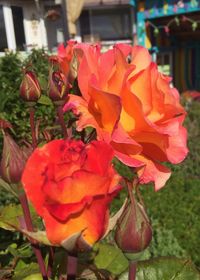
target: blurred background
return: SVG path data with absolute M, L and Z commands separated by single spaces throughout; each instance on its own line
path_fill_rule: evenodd
M 182 91 L 190 89 L 200 90 L 200 44 L 199 40 L 200 36 L 200 0 L 150 0 L 146 1 L 126 0 L 14 0 L 0 0 L 0 52 L 4 52 L 4 49 L 25 51 L 29 51 L 33 48 L 39 48 L 43 47 L 50 51 L 56 51 L 58 44 L 72 38 L 78 41 L 89 42 L 101 42 L 104 50 L 108 48 L 117 42 L 120 42 L 143 45 L 149 48 L 160 67 L 163 72 L 174 77 L 174 84 Z

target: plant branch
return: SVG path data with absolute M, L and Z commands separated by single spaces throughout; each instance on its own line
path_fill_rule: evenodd
M 48 277 L 51 278 L 52 274 L 53 263 L 54 257 L 54 248 L 51 246 L 50 245 L 49 252 L 48 264 L 47 273 Z
M 134 261 L 129 261 L 129 278 L 127 279 L 131 280 L 135 280 L 136 278 L 136 271 L 137 263 Z
M 35 114 L 35 110 L 34 106 L 30 106 L 29 108 L 30 122 L 31 131 L 32 141 L 32 146 L 34 150 L 37 146 L 37 141 L 35 127 L 35 123 L 34 118 Z
M 32 223 L 31 216 L 28 204 L 27 198 L 25 193 L 19 195 L 19 199 L 22 207 L 25 221 L 26 225 L 28 231 L 34 231 L 33 225 Z M 35 241 L 31 240 L 30 240 L 32 248 L 34 252 L 37 259 L 38 265 L 39 265 L 41 274 L 42 274 L 43 280 L 48 280 L 45 264 L 40 250 L 39 246 Z
M 66 126 L 64 120 L 64 116 L 63 112 L 62 105 L 56 105 L 57 107 L 57 113 L 60 125 L 61 125 L 62 130 L 64 138 L 65 139 L 67 139 L 68 136 Z
M 77 260 L 78 262 L 77 256 L 73 255 L 68 255 L 67 262 L 67 280 L 74 280 L 76 279 L 77 267 Z

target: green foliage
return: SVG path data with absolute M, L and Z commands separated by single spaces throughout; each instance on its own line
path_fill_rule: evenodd
M 159 279 L 166 280 L 172 279 L 175 280 L 190 280 L 188 279 L 198 280 L 200 279 L 200 275 L 199 273 L 191 262 L 190 260 L 185 259 L 181 259 L 166 257 L 160 257 L 162 258 L 158 258 L 152 259 L 148 261 L 139 262 L 138 264 L 137 271 L 136 280 L 161 280 Z M 128 273 L 125 273 L 119 277 L 119 280 L 124 280 L 128 279 Z
M 20 56 L 18 53 L 14 53 L 10 52 L 12 53 L 6 53 L 6 55 L 0 59 L 0 112 L 3 112 L 7 103 L 11 102 L 12 104 L 13 100 L 16 100 L 16 93 L 18 90 L 21 82 L 22 76 L 22 70 L 21 72 L 22 64 L 22 59 L 21 61 Z
M 156 193 L 154 191 L 151 187 L 145 186 L 144 195 L 147 208 L 149 211 L 149 215 L 153 221 L 156 220 L 158 225 L 154 227 L 154 237 L 158 236 L 162 234 L 162 229 L 166 229 L 170 230 L 180 247 L 184 250 L 186 255 L 190 256 L 194 262 L 198 265 L 200 264 L 199 253 L 200 249 L 200 245 L 198 241 L 200 229 L 199 214 L 200 213 L 199 180 L 185 179 L 177 173 L 174 173 L 171 179 L 165 188 Z M 171 249 L 171 255 L 177 255 L 177 244 L 166 239 L 165 241 L 155 244 L 157 248 L 161 252 L 165 249 L 161 247 L 165 247 L 169 241 L 168 247 Z M 157 254 L 156 251 L 152 250 Z
M 152 241 L 149 248 L 145 251 L 147 251 L 145 258 L 143 258 L 144 260 L 152 257 L 165 256 L 188 257 L 186 252 L 180 245 L 177 239 L 174 235 L 173 230 L 170 228 L 166 228 L 163 224 L 161 225 L 156 219 L 152 219 L 153 237 Z
M 195 267 L 190 260 L 186 259 L 180 259 L 173 257 L 160 257 L 158 258 L 154 258 L 143 261 L 139 258 L 138 260 L 137 271 L 137 280 L 163 280 L 176 279 L 178 280 L 199 279 L 200 275 Z M 97 244 L 95 248 L 94 248 L 97 253 L 94 260 L 94 263 L 97 268 L 101 270 L 105 270 L 110 271 L 111 275 L 120 276 L 116 279 L 122 280 L 128 279 L 128 261 L 120 250 L 114 246 L 107 244 Z M 143 253 L 147 256 L 147 254 Z
M 6 119 L 12 123 L 15 133 L 15 139 L 18 141 L 22 139 L 31 140 L 29 118 L 29 114 L 28 109 L 25 103 L 20 99 L 19 94 L 19 89 L 23 74 L 22 68 L 28 65 L 32 65 L 32 68 L 35 72 L 38 78 L 43 90 L 43 94 L 45 94 L 47 85 L 48 75 L 48 56 L 43 49 L 41 50 L 33 50 L 29 56 L 25 58 L 21 57 L 19 53 L 8 53 L 3 57 L 0 58 L 0 118 Z M 40 123 L 41 131 L 48 126 L 53 125 L 55 118 L 55 114 L 53 104 L 46 101 L 48 97 L 44 96 L 40 103 L 37 105 L 36 116 Z M 0 153 L 2 148 L 2 136 L 0 133 Z
M 22 260 L 20 260 L 17 264 L 16 268 L 15 269 L 14 276 L 11 278 L 14 280 L 20 280 L 24 279 L 31 280 L 31 279 L 38 280 L 42 280 L 41 274 L 37 273 L 39 272 L 39 268 L 37 263 L 31 263 L 29 262 L 27 263 Z
M 0 227 L 7 230 L 14 231 L 19 228 L 20 228 L 20 217 L 22 217 L 23 216 L 22 209 L 21 205 L 17 204 L 19 205 L 10 204 L 10 205 L 3 207 L 2 208 L 0 211 Z
M 113 246 L 108 244 L 97 244 L 95 248 L 95 249 L 98 252 L 94 260 L 94 263 L 98 269 L 102 269 L 107 270 L 113 274 L 118 275 L 120 274 L 128 268 L 128 262 L 127 260 L 121 251 L 121 250 L 116 247 Z

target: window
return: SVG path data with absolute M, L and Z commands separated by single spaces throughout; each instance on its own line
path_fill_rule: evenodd
M 13 19 L 14 28 L 15 34 L 16 46 L 18 50 L 24 50 L 25 41 L 25 37 L 23 21 L 23 12 L 22 7 L 15 6 L 11 6 L 12 13 Z
M 83 37 L 90 34 L 96 36 L 101 40 L 111 40 L 130 39 L 132 38 L 131 25 L 131 12 L 129 7 L 119 7 L 121 8 L 106 9 L 108 10 L 102 9 L 86 10 L 82 12 L 80 19 L 80 24 L 82 38 Z
M 1 36 L 0 41 L 0 50 L 1 52 L 5 50 L 7 47 L 8 49 L 6 34 L 5 25 L 3 13 L 3 8 L 0 4 L 0 38 Z

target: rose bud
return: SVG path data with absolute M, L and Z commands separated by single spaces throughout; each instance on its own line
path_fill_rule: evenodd
M 20 95 L 23 100 L 27 102 L 37 102 L 39 99 L 41 95 L 41 89 L 37 78 L 33 71 L 26 71 L 24 77 L 20 86 Z
M 152 237 L 152 231 L 150 223 L 143 207 L 140 203 L 139 204 L 133 196 L 133 202 L 128 202 L 121 216 L 118 220 L 115 235 L 115 240 L 119 248 L 125 253 L 130 253 L 134 254 L 142 251 L 147 248 L 151 241 Z
M 30 154 L 30 149 L 24 150 L 19 147 L 9 134 L 5 133 L 4 132 L 3 140 L 4 138 L 3 145 L 3 150 L 2 157 L 0 165 L 0 174 L 3 179 L 8 183 L 14 183 L 12 184 L 19 183 L 21 180 L 22 172 L 23 172 L 25 164 Z
M 69 86 L 68 88 L 67 80 L 64 74 L 60 71 L 52 71 L 54 72 L 50 72 L 48 88 L 48 95 L 50 99 L 54 102 L 64 101 L 66 99 L 68 92 Z
M 3 129 L 4 130 L 8 128 L 12 129 L 12 126 L 10 122 L 6 120 L 0 118 L 0 129 Z

